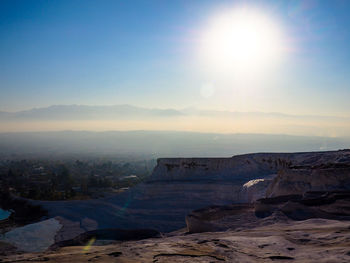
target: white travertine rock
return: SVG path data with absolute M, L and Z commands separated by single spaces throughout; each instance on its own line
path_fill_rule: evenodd
M 243 185 L 239 195 L 239 202 L 246 203 L 252 203 L 261 198 L 265 198 L 267 189 L 272 180 L 271 178 L 267 179 L 257 179 L 251 180 L 246 183 Z
M 292 153 L 258 153 L 238 155 L 228 158 L 161 158 L 157 160 L 157 164 L 150 178 L 151 181 L 179 181 L 183 180 L 190 181 L 208 180 L 213 181 L 233 181 L 239 179 L 243 179 L 250 180 L 256 178 L 263 178 L 278 171 L 295 165 L 308 166 L 314 166 L 329 163 L 350 163 L 350 150 L 342 150 L 340 151 L 316 152 Z
M 1 240 L 7 243 L 9 243 L 17 247 L 19 251 L 32 252 L 39 252 L 44 251 L 50 247 L 51 245 L 55 243 L 55 237 L 57 232 L 61 229 L 62 225 L 54 218 L 50 219 L 16 228 L 4 234 Z

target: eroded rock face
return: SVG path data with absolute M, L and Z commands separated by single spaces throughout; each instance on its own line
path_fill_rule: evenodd
M 318 218 L 342 220 L 350 220 L 350 191 L 334 191 L 332 192 L 307 192 L 304 196 L 300 195 L 295 195 L 281 196 L 270 198 L 259 199 L 253 204 L 234 204 L 227 206 L 221 206 L 209 207 L 193 211 L 186 218 L 188 232 L 193 233 L 223 231 L 230 229 L 240 229 L 253 228 L 257 226 L 272 224 L 277 221 L 300 220 L 304 220 L 312 218 Z
M 214 206 L 192 211 L 186 218 L 187 229 L 189 233 L 197 233 L 206 232 L 223 231 L 232 228 L 242 227 L 244 224 L 256 222 L 258 219 L 255 215 L 254 205 L 249 204 L 234 204 L 236 205 L 218 206 Z
M 282 170 L 279 174 L 269 186 L 266 193 L 266 197 L 273 197 L 294 194 L 299 194 L 301 195 L 308 191 L 323 191 L 346 190 L 350 190 L 350 166 L 344 165 L 337 167 L 337 165 L 331 165 L 331 167 L 318 166 L 314 167 L 309 167 L 295 168 Z
M 278 171 L 280 168 L 285 167 L 291 162 L 290 159 L 293 158 L 294 154 L 284 154 L 263 153 L 259 154 L 255 154 L 239 155 L 228 158 L 159 158 L 157 164 L 150 179 L 152 181 L 208 181 L 212 182 L 219 181 L 233 182 L 238 180 L 245 181 L 257 178 L 263 178 Z
M 319 218 L 343 220 L 350 220 L 350 191 L 318 191 L 316 192 L 307 192 L 303 195 L 295 195 L 279 196 L 271 198 L 259 199 L 255 204 L 255 214 L 259 217 L 263 218 L 269 216 L 278 210 L 288 217 L 294 220 L 303 220 L 313 218 Z
M 149 181 L 179 181 L 183 180 L 190 181 L 197 181 L 201 180 L 206 181 L 233 181 L 240 179 L 245 181 L 259 178 L 263 178 L 280 170 L 293 166 L 312 166 L 323 165 L 328 163 L 345 164 L 350 164 L 350 150 L 343 150 L 339 151 L 317 152 L 293 153 L 260 153 L 237 155 L 230 158 L 162 158 L 158 159 L 157 164 Z

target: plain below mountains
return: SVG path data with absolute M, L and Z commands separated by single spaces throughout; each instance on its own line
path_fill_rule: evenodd
M 101 132 L 79 131 L 62 131 L 58 132 L 34 132 L 0 133 L 0 158 L 34 158 L 38 157 L 53 158 L 59 158 L 63 157 L 74 158 L 110 156 L 128 156 L 134 158 L 150 159 L 162 157 L 230 157 L 235 154 L 239 154 L 255 152 L 290 152 L 313 151 L 342 149 L 350 147 L 350 138 L 337 138 L 310 136 L 301 136 L 254 134 L 228 134 L 210 133 L 163 131 L 117 131 Z

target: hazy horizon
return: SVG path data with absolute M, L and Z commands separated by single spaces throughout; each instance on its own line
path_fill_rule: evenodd
M 347 137 L 350 132 L 350 117 L 325 116 L 291 115 L 273 112 L 240 112 L 204 110 L 193 108 L 178 109 L 142 108 L 124 104 L 125 105 L 103 106 L 71 105 L 59 105 L 16 112 L 0 112 L 0 132 L 43 131 L 81 130 L 94 131 L 124 131 L 137 130 L 170 131 L 208 132 L 233 134 L 238 133 L 269 134 L 278 134 L 333 137 Z

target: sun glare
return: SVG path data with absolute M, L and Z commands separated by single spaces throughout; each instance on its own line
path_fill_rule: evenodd
M 203 34 L 201 42 L 201 57 L 205 59 L 204 63 L 212 68 L 225 72 L 235 72 L 239 73 L 252 72 L 263 69 L 272 64 L 281 56 L 281 37 L 276 24 L 266 16 L 254 10 L 243 9 L 239 9 L 220 14 L 213 19 Z

